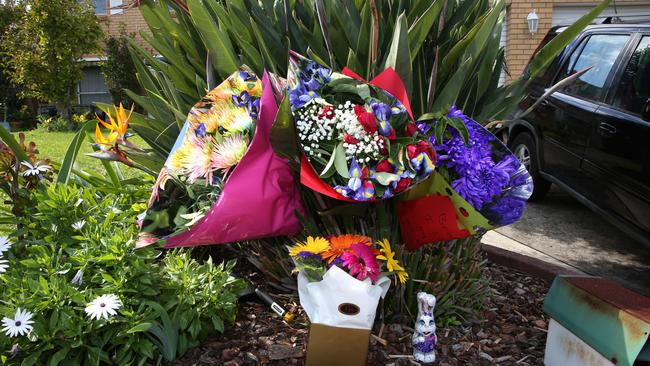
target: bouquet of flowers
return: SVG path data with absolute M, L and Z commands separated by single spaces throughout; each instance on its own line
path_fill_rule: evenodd
M 301 226 L 294 214 L 295 210 L 302 211 L 302 204 L 289 167 L 285 161 L 274 154 L 269 142 L 269 133 L 277 112 L 273 88 L 267 74 L 262 81 L 247 68 L 242 68 L 210 92 L 191 109 L 186 122 L 154 186 L 143 225 L 144 236 L 165 237 L 168 247 L 223 243 L 260 238 L 266 236 L 294 234 L 301 230 Z M 257 208 L 254 214 L 248 210 L 253 206 Z M 216 220 L 208 220 L 215 215 Z
M 394 257 L 395 255 L 388 240 L 379 240 L 373 243 L 371 237 L 347 234 L 325 238 L 311 236 L 289 248 L 290 255 L 296 264 L 295 270 L 298 274 L 298 290 L 301 303 L 312 323 L 335 327 L 365 329 L 370 329 L 374 322 L 377 306 L 380 298 L 386 295 L 391 282 L 388 276 L 392 275 L 403 284 L 408 277 L 406 271 Z
M 320 192 L 342 200 L 364 201 L 387 198 L 406 190 L 426 178 L 434 171 L 436 155 L 432 145 L 417 128 L 412 118 L 405 92 L 401 93 L 401 100 L 378 86 L 381 82 L 366 82 L 358 80 L 358 76 L 348 70 L 344 71 L 347 75 L 335 72 L 313 61 L 292 52 L 290 59 L 288 83 L 291 108 L 295 121 L 299 142 L 303 152 L 301 174 L 303 183 Z M 403 86 L 396 73 L 388 68 L 380 79 L 389 84 Z
M 412 225 L 422 225 L 414 220 L 406 222 L 412 215 L 401 216 L 402 232 L 406 237 L 407 245 L 412 248 L 430 242 L 461 238 L 515 222 L 521 217 L 527 200 L 533 192 L 532 179 L 525 168 L 501 141 L 475 121 L 465 115 L 453 105 L 447 115 L 431 123 L 419 123 L 418 127 L 422 133 L 428 135 L 436 150 L 438 161 L 436 173 L 416 191 L 410 192 L 398 206 L 399 214 L 424 210 L 440 212 L 440 216 L 455 217 L 451 225 L 460 226 L 460 230 L 445 231 L 434 230 L 428 238 L 414 238 L 407 233 Z M 456 128 L 444 122 L 454 118 L 465 126 L 465 136 Z M 444 214 L 445 206 L 453 211 Z M 448 206 L 439 203 L 444 201 L 451 202 Z
M 326 272 L 334 266 L 339 267 L 358 280 L 369 279 L 376 284 L 381 276 L 394 275 L 403 284 L 409 276 L 405 270 L 394 257 L 395 253 L 391 248 L 389 241 L 385 239 L 373 243 L 371 238 L 366 236 L 346 234 L 327 238 L 310 236 L 305 240 L 297 243 L 288 250 L 296 265 L 295 271 L 304 274 L 305 278 L 311 282 L 322 280 Z

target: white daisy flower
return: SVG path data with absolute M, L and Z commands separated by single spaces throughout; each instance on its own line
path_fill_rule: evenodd
M 22 161 L 21 164 L 22 165 L 26 167 L 26 170 L 21 174 L 26 177 L 31 176 L 36 176 L 42 173 L 44 173 L 52 169 L 52 167 L 48 165 L 44 164 L 41 164 L 41 162 L 36 162 L 33 166 L 30 162 L 26 161 Z
M 103 318 L 108 319 L 109 317 L 117 314 L 116 310 L 120 308 L 122 304 L 118 297 L 113 294 L 106 294 L 98 297 L 91 302 L 86 306 L 85 311 L 90 317 L 92 319 L 98 319 Z
M 76 222 L 72 224 L 72 228 L 76 230 L 78 230 L 82 229 L 86 222 L 82 218 L 82 220 Z
M 9 267 L 9 264 L 7 260 L 3 259 L 0 259 L 0 273 L 5 273 Z M 1 255 L 0 257 L 1 258 Z
M 24 311 L 18 308 L 15 315 L 13 319 L 6 317 L 3 318 L 2 321 L 3 326 L 2 331 L 5 331 L 5 334 L 10 337 L 15 337 L 19 335 L 26 335 L 30 333 L 33 328 L 31 324 L 35 323 L 31 319 L 33 314 L 27 311 Z
M 8 238 L 4 236 L 0 236 L 0 254 L 1 254 L 8 251 L 11 247 L 11 243 L 9 242 Z

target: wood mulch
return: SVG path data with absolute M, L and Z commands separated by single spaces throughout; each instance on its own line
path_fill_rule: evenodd
M 477 319 L 467 320 L 463 326 L 438 327 L 437 366 L 468 365 L 542 365 L 548 320 L 542 310 L 543 301 L 550 284 L 545 281 L 499 265 L 487 263 L 486 276 L 490 284 L 490 292 L 486 304 L 486 311 Z M 296 320 L 289 324 L 282 321 L 265 305 L 254 302 L 241 302 L 239 308 L 239 314 L 235 324 L 227 328 L 225 333 L 211 338 L 198 347 L 190 350 L 180 359 L 171 365 L 177 366 L 184 365 L 303 365 L 308 333 L 308 321 L 295 296 L 278 294 L 266 287 L 278 303 L 297 312 Z M 378 341 L 379 323 L 373 331 L 367 365 L 418 365 L 410 356 L 411 350 L 410 344 L 412 328 L 396 324 L 386 324 Z M 257 272 L 245 270 L 242 274 L 257 285 L 265 282 Z M 332 364 L 339 364 L 334 351 Z

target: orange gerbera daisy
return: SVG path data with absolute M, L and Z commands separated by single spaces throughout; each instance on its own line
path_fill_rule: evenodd
M 372 246 L 372 241 L 370 237 L 358 235 L 348 234 L 344 234 L 346 235 L 333 236 L 329 238 L 330 244 L 330 249 L 322 254 L 323 258 L 327 260 L 329 264 L 330 263 L 340 256 L 354 244 L 358 244 L 360 243 L 368 246 Z

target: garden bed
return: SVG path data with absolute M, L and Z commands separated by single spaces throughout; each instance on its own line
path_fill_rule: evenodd
M 490 293 L 486 302 L 486 309 L 478 319 L 468 319 L 462 326 L 438 327 L 437 365 L 542 365 L 548 318 L 542 313 L 542 303 L 549 286 L 548 282 L 496 264 L 488 263 L 486 270 L 486 277 L 490 283 Z M 287 307 L 294 307 L 298 315 L 295 321 L 289 325 L 283 322 L 264 305 L 252 302 L 240 303 L 238 318 L 235 325 L 228 328 L 223 335 L 210 338 L 201 346 L 191 350 L 173 365 L 239 365 L 258 364 L 281 365 L 303 365 L 308 331 L 308 322 L 306 316 L 298 304 L 298 299 L 289 295 L 276 294 L 269 290 L 279 303 Z M 412 328 L 395 324 L 386 324 L 380 333 L 380 324 L 372 332 L 382 338 L 372 338 L 368 364 L 373 365 L 393 364 L 398 365 L 417 364 L 409 358 Z M 263 283 L 262 276 L 244 268 L 242 274 L 257 285 Z

